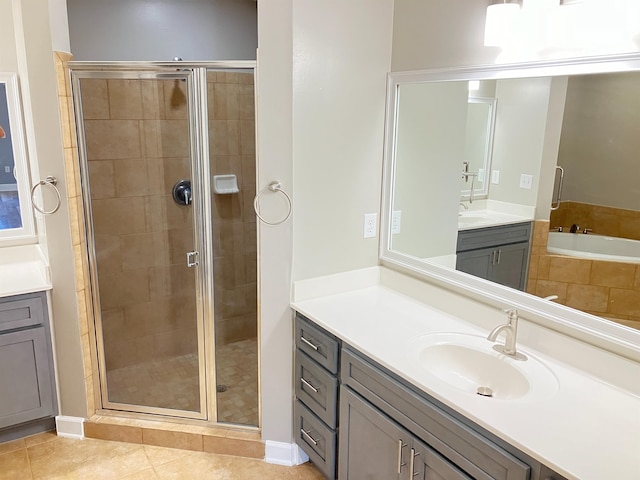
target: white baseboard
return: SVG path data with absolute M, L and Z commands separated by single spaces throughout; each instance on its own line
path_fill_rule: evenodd
M 57 436 L 76 439 L 84 439 L 84 426 L 83 426 L 85 419 L 81 417 L 59 416 L 55 416 Z
M 273 464 L 288 466 L 292 466 L 306 463 L 309 459 L 307 455 L 299 448 L 297 444 L 292 444 L 267 440 L 265 443 L 265 462 Z

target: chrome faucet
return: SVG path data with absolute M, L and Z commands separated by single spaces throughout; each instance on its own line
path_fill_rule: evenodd
M 492 349 L 518 360 L 527 360 L 527 357 L 516 350 L 516 344 L 518 320 L 518 311 L 515 309 L 506 309 L 502 311 L 507 314 L 508 320 L 507 324 L 499 325 L 491 331 L 487 338 L 490 342 L 495 342 L 499 334 L 503 332 L 505 333 L 505 341 L 504 345 L 495 344 Z
M 473 197 L 474 181 L 478 174 L 476 173 L 469 172 L 469 162 L 464 160 L 463 165 L 463 170 L 461 174 L 463 179 L 465 180 L 465 183 L 469 181 L 469 178 L 471 178 L 471 186 L 469 190 L 469 204 L 473 203 Z
M 469 207 L 465 204 L 463 202 L 459 202 L 459 205 L 463 207 L 465 209 L 463 210 L 468 210 Z

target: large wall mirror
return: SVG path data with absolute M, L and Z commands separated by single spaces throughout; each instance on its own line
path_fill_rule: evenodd
M 389 75 L 385 176 L 380 259 L 491 299 L 525 309 L 553 328 L 597 342 L 605 338 L 615 351 L 640 359 L 640 183 L 636 177 L 640 147 L 640 55 L 593 60 L 400 73 Z M 507 264 L 511 254 L 519 271 L 510 282 L 462 268 L 460 239 L 495 230 L 507 242 L 513 226 L 528 226 L 529 230 L 518 230 L 523 247 L 491 251 L 490 262 Z

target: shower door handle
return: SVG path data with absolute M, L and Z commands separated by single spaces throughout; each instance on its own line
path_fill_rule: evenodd
M 199 265 L 198 254 L 197 250 L 192 252 L 189 252 L 186 254 L 187 258 L 187 267 L 191 268 L 192 267 Z

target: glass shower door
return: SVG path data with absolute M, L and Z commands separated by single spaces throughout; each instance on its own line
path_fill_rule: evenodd
M 191 110 L 195 102 L 190 100 L 194 74 L 188 70 L 175 73 L 74 71 L 74 94 L 81 111 L 77 114 L 85 206 L 92 284 L 101 376 L 101 394 L 104 408 L 206 419 L 206 408 L 202 324 L 203 314 L 199 259 L 199 209 L 196 164 L 192 159 L 197 149 L 193 136 L 196 115 Z

